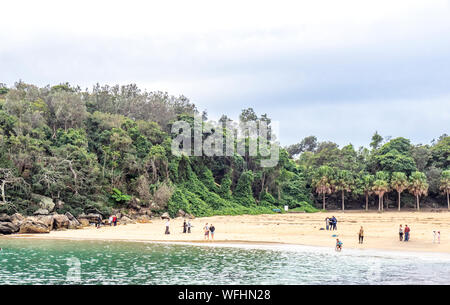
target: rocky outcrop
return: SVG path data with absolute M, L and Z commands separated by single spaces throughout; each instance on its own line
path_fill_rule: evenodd
M 120 224 L 128 224 L 135 223 L 132 219 L 126 216 L 122 216 L 119 221 Z
M 170 217 L 168 213 L 166 212 L 164 213 L 160 216 L 162 220 L 163 219 L 170 219 Z
M 0 234 L 11 234 L 15 233 L 19 231 L 19 227 L 15 225 L 11 222 L 0 222 Z
M 52 230 L 54 225 L 54 220 L 53 215 L 37 215 L 39 216 L 35 216 L 26 218 L 26 220 L 31 219 L 29 220 L 37 221 L 46 225 L 49 229 L 50 230 Z
M 27 218 L 21 225 L 19 231 L 19 233 L 48 233 L 50 232 L 50 228 L 44 223 L 38 220 L 30 219 L 32 218 Z
M 179 209 L 176 215 L 176 217 L 185 217 L 186 215 L 186 214 L 183 210 Z
M 11 216 L 10 217 L 10 222 L 19 227 L 20 227 L 20 226 L 25 219 L 26 218 L 19 213 L 16 213 Z
M 32 214 L 34 215 L 49 215 L 49 211 L 47 209 L 41 208 L 39 209 Z
M 101 214 L 97 214 L 92 213 L 88 214 L 81 214 L 78 216 L 78 220 L 81 222 L 82 219 L 84 219 L 88 221 L 90 223 L 96 223 L 98 222 L 98 218 L 103 219 L 102 215 Z
M 55 202 L 54 204 L 53 199 L 48 197 L 37 194 L 32 194 L 32 200 L 39 204 L 40 208 L 48 210 L 49 212 L 53 211 L 55 207 Z
M 59 230 L 64 229 L 68 229 L 70 224 L 70 220 L 69 219 L 66 215 L 56 214 L 57 215 L 53 215 L 53 229 Z

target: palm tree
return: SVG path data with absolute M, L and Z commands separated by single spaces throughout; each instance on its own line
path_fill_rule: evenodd
M 392 174 L 391 183 L 391 187 L 397 191 L 398 195 L 398 211 L 402 210 L 401 209 L 401 193 L 409 187 L 408 179 L 405 173 L 401 172 L 395 172 Z
M 374 180 L 374 176 L 369 174 L 367 174 L 362 177 L 362 189 L 364 192 L 366 200 L 366 211 L 368 211 L 368 203 L 369 195 L 373 194 L 372 193 L 372 189 Z
M 383 206 L 383 197 L 385 193 L 389 191 L 389 185 L 387 181 L 383 180 L 376 180 L 374 181 L 372 189 L 375 194 L 378 195 L 379 199 L 379 203 L 378 210 L 381 211 Z
M 418 212 L 420 209 L 420 204 L 419 197 L 422 195 L 427 195 L 429 185 L 428 185 L 426 176 L 424 173 L 416 171 L 412 173 L 409 179 L 410 183 L 409 186 L 409 190 L 415 197 L 416 195 L 417 208 Z
M 448 208 L 450 211 L 450 202 L 449 198 L 450 188 L 450 170 L 444 170 L 442 173 L 440 183 L 440 188 L 445 194 L 446 192 Z
M 333 177 L 333 170 L 331 167 L 327 166 L 321 166 L 318 170 L 313 179 L 313 186 L 314 186 L 317 193 L 322 195 L 323 197 L 323 208 L 325 211 L 326 204 L 325 194 L 330 194 L 332 193 L 334 189 L 332 177 Z
M 342 201 L 342 208 L 343 212 L 345 210 L 344 205 L 344 203 L 345 191 L 350 192 L 352 189 L 354 182 L 353 176 L 352 175 L 350 171 L 346 170 L 340 170 L 337 172 L 336 179 L 336 189 L 337 191 L 341 191 Z

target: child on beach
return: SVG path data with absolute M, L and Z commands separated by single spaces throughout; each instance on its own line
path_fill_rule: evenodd
M 343 243 L 338 239 L 336 239 L 336 246 L 335 250 L 339 252 L 343 249 L 342 248 Z
M 403 241 L 403 229 L 401 224 L 400 223 L 399 232 L 399 240 L 402 241 Z

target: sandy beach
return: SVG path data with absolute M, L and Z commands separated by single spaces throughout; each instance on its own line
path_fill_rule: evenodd
M 386 212 L 382 213 L 370 212 L 337 212 L 303 213 L 295 213 L 263 215 L 217 216 L 211 217 L 197 218 L 190 221 L 193 226 L 191 234 L 182 234 L 183 218 L 178 218 L 171 220 L 171 235 L 164 235 L 165 221 L 160 219 L 155 219 L 150 223 L 141 223 L 121 225 L 114 227 L 105 226 L 98 229 L 92 226 L 76 230 L 52 231 L 48 234 L 12 235 L 8 238 L 29 238 L 120 241 L 142 241 L 212 243 L 204 240 L 203 228 L 205 223 L 214 224 L 216 231 L 214 242 L 220 243 L 243 243 L 266 244 L 270 243 L 291 244 L 314 246 L 334 247 L 336 238 L 331 236 L 337 234 L 344 244 L 344 248 L 437 252 L 450 253 L 450 245 L 448 235 L 450 231 L 450 213 L 446 211 L 438 212 Z M 399 224 L 408 225 L 411 229 L 411 237 L 409 242 L 400 242 L 398 238 L 398 230 Z M 334 215 L 338 220 L 337 231 L 320 230 L 325 226 L 325 218 Z M 439 230 L 441 234 L 441 244 L 433 243 L 432 230 Z M 365 230 L 364 244 L 358 244 L 358 233 L 361 225 Z

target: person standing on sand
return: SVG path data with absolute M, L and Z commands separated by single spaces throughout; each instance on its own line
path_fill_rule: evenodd
M 170 219 L 167 219 L 166 223 L 165 224 L 166 229 L 165 230 L 165 234 L 170 234 L 169 225 L 170 227 Z
M 337 218 L 334 216 L 333 215 L 331 220 L 332 224 L 332 230 L 337 230 Z
M 186 220 L 184 220 L 183 227 L 183 233 L 186 233 L 187 231 L 187 225 Z
M 187 225 L 187 233 L 191 233 L 191 226 L 192 228 L 190 221 L 191 220 L 188 220 Z
M 399 240 L 402 241 L 403 241 L 403 228 L 401 224 L 400 223 L 399 232 Z
M 206 223 L 204 229 L 204 237 L 205 241 L 207 238 L 209 241 L 209 229 L 210 231 L 208 224 L 209 223 Z
M 432 233 L 433 237 L 433 245 L 436 241 L 436 233 L 435 229 Z
M 209 229 L 210 231 L 211 236 L 211 240 L 214 240 L 214 236 L 215 228 L 213 225 L 214 224 L 211 224 Z
M 409 241 L 410 237 L 410 229 L 407 224 L 406 226 L 405 224 L 404 235 L 404 240 L 405 242 Z
M 326 226 L 326 230 L 329 230 L 330 223 L 330 219 L 331 218 L 327 217 L 325 219 Z
M 440 230 L 439 232 L 438 230 L 437 235 L 438 244 L 440 244 Z
M 108 220 L 109 225 L 112 226 L 113 217 L 111 215 Z
M 117 217 L 118 216 L 114 215 L 113 220 L 114 226 L 117 226 Z
M 359 244 L 363 244 L 364 234 L 364 230 L 362 226 L 361 227 L 359 233 Z

